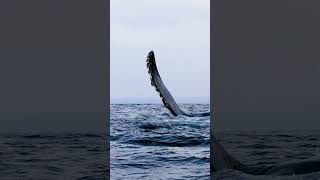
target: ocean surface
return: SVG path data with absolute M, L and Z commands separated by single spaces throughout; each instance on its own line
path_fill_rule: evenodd
M 183 116 L 173 117 L 167 109 L 163 105 L 157 104 L 113 104 L 111 107 L 111 138 L 110 142 L 111 148 L 110 152 L 111 164 L 111 179 L 206 179 L 210 179 L 210 142 L 209 138 L 210 128 L 210 117 L 187 117 Z M 184 104 L 180 107 L 187 112 L 209 112 L 209 105 L 195 104 Z
M 296 130 L 292 131 L 266 131 L 234 132 L 217 132 L 216 135 L 220 142 L 229 153 L 242 163 L 254 167 L 277 165 L 288 163 L 284 166 L 284 170 L 290 166 L 303 161 L 311 161 L 320 162 L 320 130 Z M 219 172 L 215 173 L 214 177 L 218 180 L 222 179 L 229 180 L 304 180 L 320 180 L 320 171 L 294 175 L 268 175 L 270 176 L 262 175 L 251 175 L 235 170 L 224 170 Z M 305 170 L 309 168 L 308 166 L 300 165 Z
M 106 135 L 98 134 L 32 134 L 0 134 L 0 180 L 12 180 L 16 179 L 31 180 L 46 179 L 44 180 L 69 179 L 67 180 L 105 179 L 107 174 L 106 145 Z

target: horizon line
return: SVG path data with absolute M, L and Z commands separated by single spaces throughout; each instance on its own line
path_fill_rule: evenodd
M 110 104 L 162 104 L 162 102 L 160 98 L 150 97 L 124 97 L 122 98 L 110 98 Z M 179 97 L 175 98 L 178 104 L 179 103 L 194 104 L 194 103 L 205 104 L 210 104 L 210 97 L 200 96 L 198 97 Z

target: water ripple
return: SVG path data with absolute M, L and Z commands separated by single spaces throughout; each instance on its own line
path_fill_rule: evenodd
M 111 178 L 114 179 L 204 179 L 210 179 L 209 165 L 210 157 L 209 123 L 210 123 L 209 117 L 187 117 L 183 116 L 173 117 L 163 105 L 143 104 L 125 104 L 121 105 L 111 105 Z M 209 105 L 193 104 L 188 104 L 180 106 L 185 110 L 192 113 L 209 111 Z

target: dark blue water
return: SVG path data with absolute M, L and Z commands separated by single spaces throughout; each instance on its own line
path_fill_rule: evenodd
M 107 174 L 106 145 L 106 136 L 101 134 L 32 134 L 0 134 L 0 179 L 6 180 L 19 179 L 53 179 L 51 180 L 60 179 L 84 179 L 105 179 Z
M 209 128 L 210 122 L 209 117 L 187 117 L 183 116 L 173 117 L 168 110 L 161 105 L 152 105 L 148 104 L 136 105 L 129 104 L 125 105 L 111 105 L 111 179 L 210 179 L 210 151 Z M 181 105 L 182 108 L 188 112 L 205 112 L 209 111 L 209 105 L 201 105 L 192 104 L 188 105 Z
M 228 152 L 242 163 L 254 167 L 272 166 L 279 167 L 277 170 L 285 171 L 290 170 L 290 166 L 299 166 L 305 170 L 309 168 L 300 163 L 309 161 L 320 162 L 320 130 L 296 130 L 294 131 L 259 131 L 237 132 L 224 132 L 216 133 L 217 137 Z M 215 179 L 230 180 L 292 180 L 320 180 L 320 172 L 318 171 L 301 174 L 283 175 L 256 175 L 256 176 L 247 174 L 234 170 L 223 170 L 215 174 Z M 278 166 L 285 163 L 285 166 Z

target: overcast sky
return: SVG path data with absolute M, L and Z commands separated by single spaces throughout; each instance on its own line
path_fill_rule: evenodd
M 150 50 L 154 50 L 158 68 L 164 82 L 174 97 L 210 97 L 210 4 L 210 0 L 111 0 L 111 8 L 110 33 L 111 40 L 110 44 L 111 52 L 110 58 L 111 82 L 111 99 L 128 98 L 158 98 L 158 95 L 150 84 L 150 81 L 146 66 L 146 56 Z

